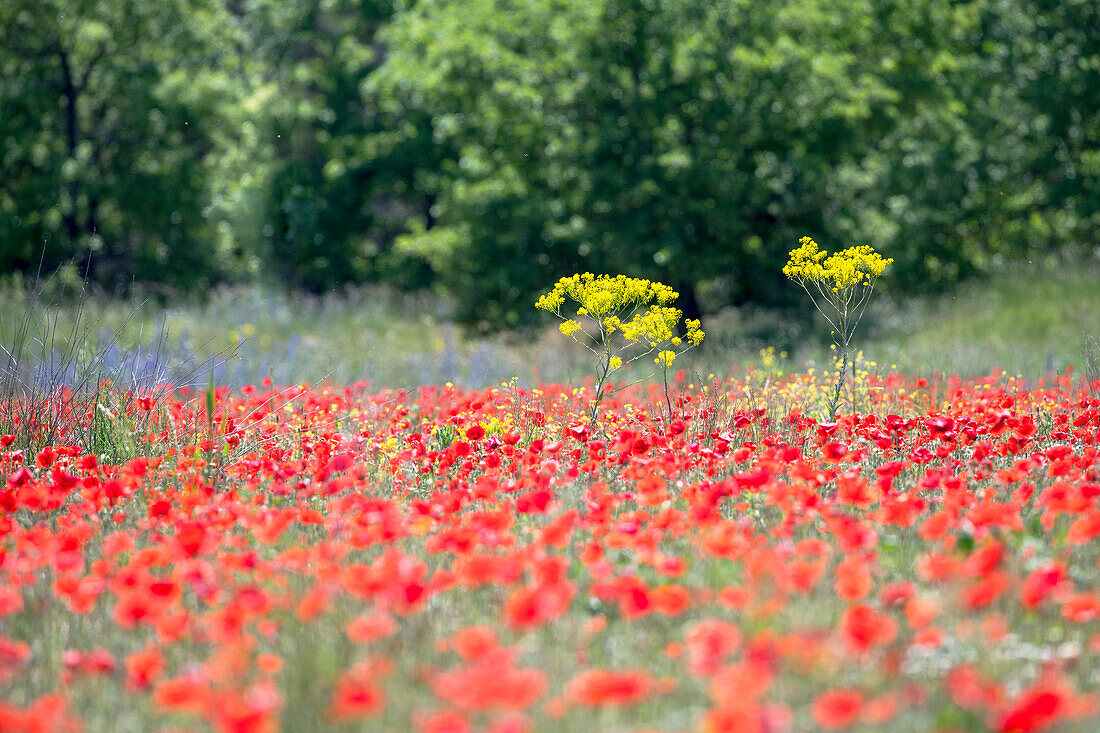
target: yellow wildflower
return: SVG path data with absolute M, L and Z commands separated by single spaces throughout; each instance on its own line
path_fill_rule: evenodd
M 784 274 L 801 285 L 830 326 L 835 348 L 839 350 L 837 382 L 828 403 L 828 418 L 831 422 L 835 417 L 848 364 L 851 360 L 850 343 L 878 278 L 894 260 L 882 257 L 868 245 L 853 246 L 830 255 L 821 250 L 812 238 L 807 236 L 799 239 L 799 246 L 790 252 L 788 261 L 783 270 Z
M 563 334 L 568 336 L 581 329 L 581 325 L 577 322 L 572 320 L 565 320 L 559 325 L 559 329 Z
M 535 307 L 552 313 L 561 319 L 559 330 L 590 350 L 599 359 L 596 376 L 596 391 L 592 406 L 591 421 L 594 426 L 599 402 L 606 392 L 608 374 L 648 354 L 658 352 L 656 362 L 667 367 L 678 354 L 701 343 L 705 335 L 698 320 L 684 320 L 682 336 L 676 333 L 683 313 L 672 305 L 679 294 L 667 285 L 640 278 L 584 273 L 561 278 L 550 291 L 538 298 Z M 576 311 L 566 311 L 567 303 L 575 304 Z

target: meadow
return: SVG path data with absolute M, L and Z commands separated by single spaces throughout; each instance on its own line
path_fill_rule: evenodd
M 200 304 L 153 313 L 92 298 L 25 318 L 31 301 L 5 298 L 5 347 L 21 331 L 26 366 L 11 372 L 0 423 L 0 731 L 110 730 L 733 731 L 1093 731 L 1100 725 L 1100 543 L 1100 383 L 1081 336 L 1099 304 L 1092 272 L 1004 272 L 1002 279 L 930 303 L 876 303 L 836 420 L 822 413 L 834 366 L 808 318 L 775 346 L 759 337 L 778 314 L 727 311 L 709 326 L 708 347 L 676 361 L 669 390 L 626 372 L 589 422 L 594 385 L 589 365 L 553 331 L 533 341 L 470 338 L 448 325 L 445 303 L 371 291 L 297 301 L 250 291 L 225 291 Z
M 449 382 L 482 389 L 515 378 L 528 387 L 542 381 L 580 383 L 591 371 L 583 349 L 564 347 L 556 329 L 484 336 L 469 333 L 451 322 L 452 303 L 438 295 L 401 293 L 382 287 L 348 289 L 319 296 L 293 295 L 260 287 L 218 289 L 201 299 L 177 298 L 163 306 L 156 297 L 135 295 L 126 301 L 86 292 L 74 271 L 32 285 L 17 277 L 0 283 L 0 342 L 8 348 L 25 321 L 29 331 L 27 361 L 38 366 L 65 361 L 63 354 L 128 382 L 153 379 L 203 387 L 211 371 L 217 383 L 237 389 L 267 377 L 280 384 L 330 382 L 344 385 L 364 380 L 377 387 L 408 388 Z M 969 377 L 987 376 L 997 369 L 1033 382 L 1051 372 L 1085 364 L 1086 336 L 1099 336 L 1100 260 L 1053 257 L 1048 260 L 1006 265 L 989 279 L 972 282 L 935 297 L 895 299 L 887 285 L 868 309 L 858 341 L 873 369 L 930 377 L 934 372 Z M 826 331 L 811 311 L 779 311 L 750 307 L 723 309 L 706 319 L 707 340 L 685 358 L 692 375 L 726 374 L 775 360 L 787 371 L 820 371 L 833 368 Z

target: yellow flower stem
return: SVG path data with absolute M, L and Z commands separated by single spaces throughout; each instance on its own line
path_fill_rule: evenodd
M 599 405 L 605 395 L 606 381 L 611 369 L 612 350 L 610 342 L 610 335 L 601 321 L 599 325 L 600 336 L 599 340 L 602 348 L 602 352 L 598 369 L 595 395 L 591 406 L 589 428 L 590 434 L 594 433 L 597 423 Z
M 672 410 L 669 392 L 668 377 L 668 364 L 666 361 L 663 365 L 664 394 L 666 399 L 666 404 L 669 411 L 669 423 L 671 423 L 673 416 L 673 410 Z
M 842 392 L 843 385 L 845 380 L 848 357 L 847 350 L 843 349 L 841 356 L 841 366 L 833 395 L 828 404 L 829 412 L 829 422 L 833 422 L 836 416 Z

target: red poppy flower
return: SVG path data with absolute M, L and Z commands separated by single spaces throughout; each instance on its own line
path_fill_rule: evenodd
M 875 647 L 887 644 L 895 638 L 897 631 L 897 625 L 893 618 L 886 614 L 878 612 L 868 606 L 856 605 L 847 609 L 842 618 L 840 626 L 841 637 L 853 651 L 863 653 Z
M 1056 721 L 1066 708 L 1068 699 L 1062 690 L 1050 686 L 1036 688 L 1026 691 L 1015 700 L 1000 720 L 998 729 L 1004 733 L 1025 733 L 1044 729 Z
M 361 666 L 352 668 L 338 679 L 330 708 L 330 714 L 336 721 L 348 721 L 378 714 L 385 706 L 385 696 L 376 684 L 372 672 L 368 667 Z
M 859 718 L 863 702 L 863 695 L 857 691 L 849 689 L 834 689 L 820 694 L 815 698 L 812 708 L 812 714 L 815 722 L 824 729 L 831 730 L 836 730 L 844 728 L 852 724 Z
M 645 670 L 616 671 L 601 669 L 591 669 L 577 674 L 566 686 L 566 698 L 579 705 L 595 707 L 607 705 L 614 706 L 626 706 L 635 704 L 645 699 L 660 686 Z

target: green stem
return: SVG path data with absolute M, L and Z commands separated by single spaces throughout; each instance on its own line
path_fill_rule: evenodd
M 604 389 L 606 381 L 610 371 L 610 365 L 612 357 L 612 351 L 607 341 L 608 337 L 601 325 L 601 338 L 604 348 L 603 355 L 597 377 L 596 392 L 594 396 L 590 414 L 589 427 L 589 433 L 594 435 L 598 414 L 598 406 L 604 395 Z
M 842 393 L 843 386 L 845 378 L 848 359 L 848 350 L 846 345 L 841 348 L 842 362 L 833 395 L 828 404 L 829 412 L 829 422 L 834 422 Z
M 671 405 L 667 375 L 668 369 L 668 364 L 664 362 L 663 370 L 664 392 L 669 413 L 669 422 L 671 423 L 673 416 L 673 411 Z

